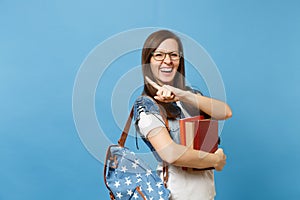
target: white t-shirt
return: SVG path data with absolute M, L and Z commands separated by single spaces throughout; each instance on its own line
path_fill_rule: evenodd
M 172 166 L 174 165 L 170 165 L 168 170 L 169 174 L 168 184 L 168 188 L 171 192 L 171 200 L 213 200 L 216 193 L 215 194 L 214 174 L 213 170 L 194 171 L 190 170 L 182 170 L 182 167 Z M 157 114 L 147 114 L 143 112 L 140 114 L 140 118 L 138 122 L 139 131 L 142 136 L 146 138 L 150 131 L 156 128 L 161 127 L 165 127 L 163 120 L 161 116 Z M 178 120 L 169 120 L 169 126 L 171 130 L 173 126 L 178 126 Z M 184 110 L 179 102 L 176 103 L 181 109 L 187 118 L 189 114 Z M 161 164 L 158 167 L 158 172 L 162 171 Z M 178 132 L 179 135 L 179 129 Z

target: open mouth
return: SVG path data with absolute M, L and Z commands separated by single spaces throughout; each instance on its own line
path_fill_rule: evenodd
M 160 68 L 160 71 L 164 73 L 171 73 L 173 70 L 173 68 L 169 67 L 164 67 Z

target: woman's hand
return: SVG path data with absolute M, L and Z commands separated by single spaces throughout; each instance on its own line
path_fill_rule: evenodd
M 219 148 L 218 149 L 214 154 L 217 156 L 217 161 L 215 165 L 214 164 L 214 168 L 218 171 L 221 171 L 225 165 L 226 163 L 226 156 L 223 151 L 223 149 Z
M 146 76 L 145 78 L 148 84 L 149 84 L 155 88 L 156 90 L 157 88 L 156 96 L 154 96 L 155 99 L 161 102 L 167 103 L 171 102 L 175 102 L 180 100 L 180 96 L 184 96 L 185 91 L 182 90 L 169 85 L 165 85 L 161 86 L 156 83 L 150 79 L 150 78 Z

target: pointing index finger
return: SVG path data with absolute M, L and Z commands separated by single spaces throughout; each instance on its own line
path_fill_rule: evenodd
M 153 86 L 153 87 L 158 90 L 162 87 L 160 86 L 149 78 L 150 77 L 145 76 L 146 82 Z

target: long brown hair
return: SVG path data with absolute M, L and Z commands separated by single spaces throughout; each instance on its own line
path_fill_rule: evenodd
M 150 60 L 152 56 L 152 52 L 156 50 L 161 43 L 167 39 L 173 39 L 177 42 L 178 46 L 178 50 L 182 55 L 180 59 L 178 69 L 173 81 L 174 87 L 184 90 L 188 89 L 185 84 L 185 68 L 184 61 L 183 46 L 179 37 L 170 31 L 166 30 L 160 30 L 151 34 L 146 40 L 143 47 L 142 54 L 142 69 L 144 80 L 144 87 L 143 94 L 149 96 L 153 98 L 156 94 L 157 90 L 145 81 L 145 76 L 147 76 L 151 79 L 156 82 L 156 80 L 151 70 L 150 64 Z M 165 117 L 174 119 L 174 118 L 178 117 L 178 109 L 174 103 L 164 103 L 157 101 L 157 102 L 165 115 Z M 185 105 L 186 110 L 191 110 L 190 106 Z

